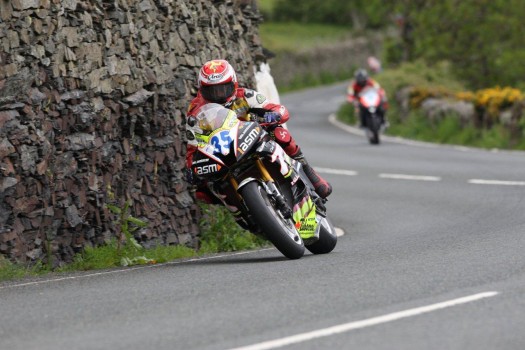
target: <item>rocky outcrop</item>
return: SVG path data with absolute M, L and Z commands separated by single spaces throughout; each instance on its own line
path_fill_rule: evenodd
M 258 14 L 247 2 L 200 0 L 118 0 L 112 1 L 90 0 L 0 0 L 0 253 L 14 261 L 25 262 L 48 258 L 56 265 L 68 261 L 86 246 L 98 245 L 116 236 L 119 229 L 118 220 L 105 205 L 110 204 L 123 208 L 128 200 L 131 205 L 130 215 L 148 222 L 148 227 L 137 232 L 137 237 L 144 245 L 171 244 L 198 246 L 198 209 L 181 175 L 185 154 L 185 109 L 195 91 L 195 79 L 199 66 L 207 60 L 220 57 L 229 59 L 239 73 L 239 78 L 248 84 L 254 84 L 253 67 L 263 57 L 257 32 Z

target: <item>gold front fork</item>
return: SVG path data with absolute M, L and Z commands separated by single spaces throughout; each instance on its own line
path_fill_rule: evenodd
M 234 190 L 234 192 L 236 196 L 239 201 L 242 201 L 242 198 L 238 192 L 238 186 L 239 186 L 238 182 L 233 176 L 229 175 L 228 179 L 230 183 Z
M 274 181 L 273 179 L 267 170 L 264 164 L 260 158 L 257 158 L 255 161 L 257 166 L 259 170 L 262 175 L 262 179 L 266 182 L 270 182 L 273 183 Z M 238 188 L 239 185 L 237 181 L 233 176 L 229 176 L 229 181 L 232 186 L 237 194 L 238 197 L 241 201 L 242 199 L 240 196 L 237 192 Z
M 258 168 L 262 175 L 263 180 L 266 181 L 274 182 L 273 178 L 271 176 L 264 165 L 261 159 L 259 158 L 256 159 L 256 164 Z

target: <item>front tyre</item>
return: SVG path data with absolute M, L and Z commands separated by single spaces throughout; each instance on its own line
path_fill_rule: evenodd
M 369 136 L 369 140 L 371 144 L 375 144 L 376 145 L 380 143 L 380 138 L 379 134 L 380 134 L 381 123 L 380 118 L 376 115 L 378 114 L 373 114 L 369 116 L 369 132 L 370 132 Z
M 319 226 L 320 224 L 319 240 L 318 240 L 311 244 L 306 246 L 309 251 L 314 254 L 325 254 L 331 252 L 335 247 L 337 243 L 337 235 L 335 229 L 332 224 L 330 220 L 326 217 L 322 217 Z
M 275 208 L 275 201 L 269 197 L 267 193 L 260 183 L 252 181 L 239 189 L 239 192 L 249 210 L 253 220 L 261 229 L 264 233 L 266 238 L 285 256 L 290 259 L 299 259 L 304 255 L 305 249 L 304 244 L 295 227 L 293 220 L 290 218 L 285 218 L 280 211 Z

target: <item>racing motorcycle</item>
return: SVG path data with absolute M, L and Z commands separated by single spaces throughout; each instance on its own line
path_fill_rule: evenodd
M 384 130 L 383 115 L 384 111 L 381 107 L 382 101 L 380 89 L 373 87 L 366 87 L 360 92 L 358 97 L 359 111 L 360 113 L 364 113 L 364 118 L 361 119 L 364 123 L 365 132 L 370 144 L 380 144 L 380 135 Z
M 220 105 L 212 103 L 202 106 L 196 116 L 188 117 L 188 141 L 198 148 L 192 159 L 191 170 L 230 211 L 241 217 L 239 223 L 254 234 L 259 235 L 270 241 L 283 255 L 290 259 L 297 259 L 303 257 L 306 247 L 312 254 L 323 254 L 331 252 L 337 244 L 337 234 L 327 214 L 324 200 L 316 194 L 313 186 L 303 171 L 301 163 L 289 157 L 257 120 L 255 115 L 250 121 L 239 120 L 235 112 Z

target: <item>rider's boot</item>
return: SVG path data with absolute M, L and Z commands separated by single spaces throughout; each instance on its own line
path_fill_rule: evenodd
M 304 171 L 308 178 L 312 183 L 314 187 L 316 192 L 320 197 L 325 198 L 331 194 L 332 190 L 332 186 L 317 173 L 309 164 L 305 158 L 302 152 L 299 150 L 292 158 L 298 161 L 302 164 Z

